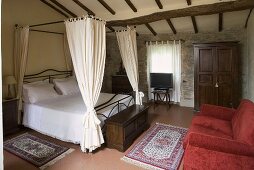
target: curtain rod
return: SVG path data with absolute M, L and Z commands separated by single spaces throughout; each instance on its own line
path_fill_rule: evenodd
M 30 31 L 39 32 L 48 33 L 57 34 L 64 35 L 64 33 L 57 32 L 49 31 L 39 30 L 33 29 L 28 30 Z
M 53 22 L 49 22 L 40 24 L 33 25 L 28 26 L 30 27 L 34 27 L 39 26 L 48 25 L 60 23 L 63 23 L 65 21 L 57 21 Z
M 173 41 L 178 41 L 185 42 L 185 40 L 181 39 L 178 39 L 174 40 L 168 40 L 154 41 L 145 41 L 145 43 L 154 43 L 158 42 L 159 43 L 164 43 L 165 42 L 166 43 L 168 41 L 172 42 Z

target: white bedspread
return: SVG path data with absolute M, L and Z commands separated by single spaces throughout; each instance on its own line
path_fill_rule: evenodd
M 79 143 L 82 135 L 82 123 L 83 117 L 86 112 L 86 107 L 84 103 L 80 94 L 74 94 L 76 95 L 61 96 L 57 98 L 37 103 L 32 104 L 26 103 L 24 105 L 24 110 L 23 125 L 30 128 L 42 133 L 61 140 L 74 143 Z M 107 101 L 115 95 L 113 94 L 101 93 L 98 101 L 97 106 Z M 114 105 L 106 108 L 97 112 L 102 113 L 107 116 Z M 127 97 L 127 95 L 118 95 L 109 103 L 112 103 L 122 98 Z M 120 102 L 123 103 L 128 104 L 131 98 L 131 97 L 128 98 Z M 105 117 L 98 116 L 101 121 L 102 121 L 101 126 L 104 124 Z M 117 106 L 111 115 L 117 113 Z M 122 110 L 126 107 L 121 107 Z

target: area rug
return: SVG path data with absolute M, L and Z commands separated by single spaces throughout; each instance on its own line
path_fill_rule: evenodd
M 49 166 L 54 164 L 54 163 L 73 151 L 75 150 L 55 144 L 52 143 L 27 133 L 21 135 L 11 139 L 4 142 L 4 149 L 18 156 L 23 159 L 28 161 L 41 169 L 44 169 Z
M 177 127 L 160 123 L 156 123 L 138 143 L 121 159 L 127 162 L 141 167 L 147 169 L 153 169 L 157 170 L 159 169 L 170 170 L 174 170 L 178 169 L 180 163 L 184 152 L 182 144 L 184 138 L 187 133 L 187 128 Z

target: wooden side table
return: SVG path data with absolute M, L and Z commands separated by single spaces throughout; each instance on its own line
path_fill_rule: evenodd
M 156 89 L 150 93 L 153 93 L 154 97 L 154 102 L 157 103 L 155 102 L 160 102 L 168 104 L 170 104 L 171 100 L 170 102 L 170 94 L 172 90 L 173 89 L 161 90 L 156 90 Z M 162 95 L 163 97 L 160 96 Z
M 148 120 L 148 106 L 142 105 L 133 105 L 109 118 L 105 121 L 106 125 L 106 139 L 107 147 L 116 149 L 123 152 L 128 148 L 139 135 L 149 127 Z
M 19 128 L 18 127 L 18 99 L 14 98 L 16 99 L 4 100 L 3 101 L 3 131 L 4 135 L 5 135 L 16 132 Z

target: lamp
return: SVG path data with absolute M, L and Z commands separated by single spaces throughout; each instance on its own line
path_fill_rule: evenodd
M 8 92 L 7 99 L 9 99 L 13 98 L 13 95 L 11 90 L 11 86 L 12 86 L 17 83 L 17 82 L 14 76 L 10 75 L 11 76 L 5 76 L 4 79 L 4 84 L 8 86 Z

